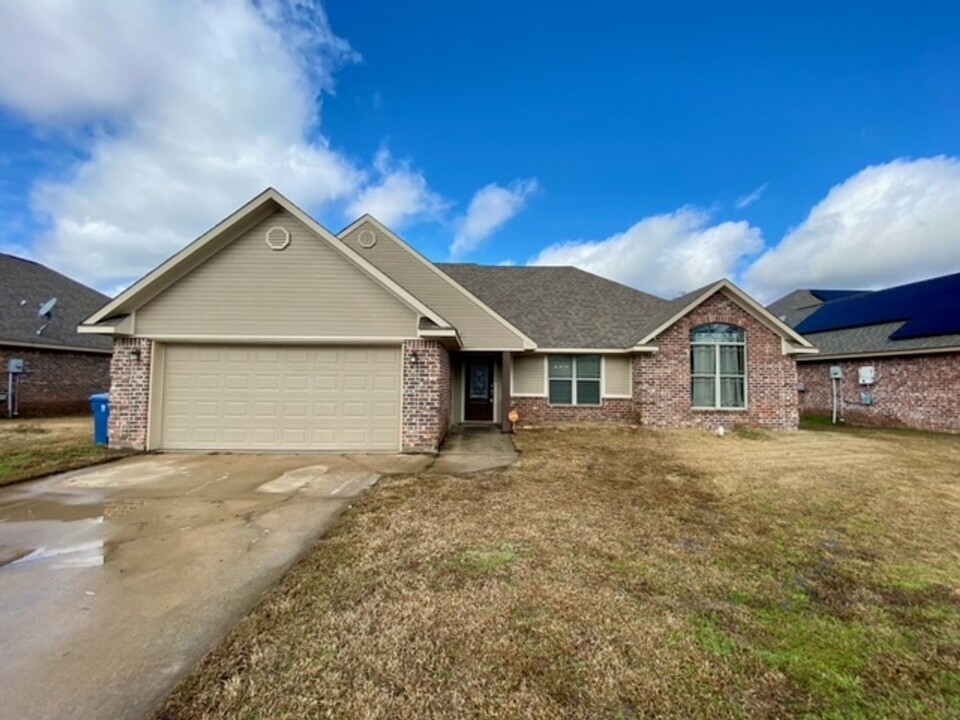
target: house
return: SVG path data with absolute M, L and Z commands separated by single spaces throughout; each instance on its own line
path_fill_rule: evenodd
M 832 414 L 836 397 L 837 416 L 860 423 L 960 433 L 960 410 L 956 401 L 960 398 L 960 273 L 875 291 L 839 290 L 796 290 L 771 305 L 768 309 L 797 330 L 821 351 L 817 357 L 799 357 L 798 373 L 801 386 L 801 411 L 810 414 Z
M 435 451 L 451 424 L 484 423 L 509 428 L 511 409 L 523 423 L 598 420 L 626 421 L 661 427 L 751 424 L 794 429 L 798 423 L 796 356 L 814 351 L 810 343 L 725 279 L 669 302 L 572 268 L 497 268 L 433 264 L 372 217 L 364 216 L 335 236 L 273 189 L 268 189 L 88 318 L 79 330 L 113 337 L 111 442 L 128 447 L 172 450 Z
M 89 395 L 109 389 L 109 372 L 112 343 L 109 338 L 77 333 L 77 325 L 108 300 L 106 296 L 36 262 L 0 253 L 0 392 L 0 417 L 20 416 L 24 417 L 89 412 Z

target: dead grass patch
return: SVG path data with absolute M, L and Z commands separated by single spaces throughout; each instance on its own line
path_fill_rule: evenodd
M 89 417 L 58 418 L 21 420 L 0 420 L 0 486 L 97 464 L 131 454 L 95 445 L 93 441 L 93 420 Z
M 960 710 L 960 437 L 800 432 L 756 438 L 604 427 L 534 431 L 517 436 L 522 460 L 506 471 L 463 477 L 389 479 L 365 496 L 173 695 L 159 718 L 676 717 L 956 717 Z

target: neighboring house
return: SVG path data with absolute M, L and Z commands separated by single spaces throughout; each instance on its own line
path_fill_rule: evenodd
M 835 290 L 797 290 L 769 306 L 770 311 L 781 317 L 821 351 L 817 357 L 800 357 L 801 411 L 810 414 L 832 414 L 836 389 L 837 415 L 864 424 L 899 426 L 960 433 L 960 273 L 877 291 Z M 831 379 L 831 368 L 839 368 L 840 379 Z
M 270 188 L 85 320 L 80 331 L 114 336 L 111 442 L 149 449 L 331 451 L 429 451 L 437 449 L 451 423 L 487 423 L 509 427 L 508 412 L 515 408 L 522 422 L 614 420 L 664 427 L 750 424 L 789 429 L 798 426 L 796 355 L 815 351 L 808 342 L 725 279 L 670 302 L 571 268 L 523 268 L 433 264 L 368 215 L 335 236 Z
M 106 296 L 35 262 L 0 253 L 0 396 L 0 417 L 19 415 L 25 417 L 90 412 L 90 394 L 108 390 L 110 381 L 109 371 L 112 343 L 109 338 L 78 334 L 76 325 L 109 300 Z

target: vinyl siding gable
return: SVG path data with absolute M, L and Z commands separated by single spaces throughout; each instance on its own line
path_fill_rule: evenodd
M 382 232 L 373 223 L 363 222 L 342 238 L 343 242 L 409 292 L 440 315 L 457 329 L 466 349 L 491 349 L 518 350 L 523 348 L 523 338 L 510 330 L 499 320 L 467 296 L 449 281 L 429 267 L 418 257 L 391 237 Z M 372 232 L 376 242 L 370 247 L 361 246 L 359 235 L 367 232 Z
M 288 213 L 280 210 L 260 222 L 135 312 L 136 334 L 144 336 L 190 336 L 203 337 L 244 336 L 297 337 L 416 337 L 417 313 Z M 281 226 L 289 233 L 290 243 L 284 250 L 271 250 L 265 239 L 268 229 Z

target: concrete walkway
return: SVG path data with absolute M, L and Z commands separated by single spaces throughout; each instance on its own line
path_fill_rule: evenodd
M 424 473 L 431 474 L 463 474 L 505 467 L 514 463 L 519 457 L 510 434 L 502 433 L 499 428 L 463 426 L 456 426 L 450 430 L 441 448 L 438 458 Z

